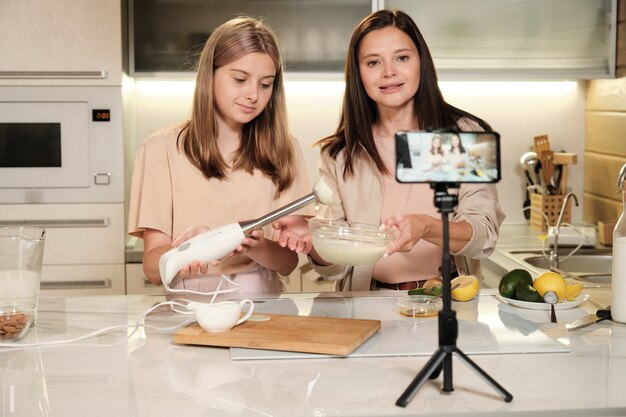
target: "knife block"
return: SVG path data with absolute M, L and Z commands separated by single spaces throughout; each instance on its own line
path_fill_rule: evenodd
M 566 195 L 546 195 L 534 193 L 531 196 L 531 208 L 530 225 L 532 229 L 536 230 L 547 231 L 548 227 L 556 225 L 565 196 Z M 568 201 L 563 214 L 563 223 L 571 223 L 571 201 Z

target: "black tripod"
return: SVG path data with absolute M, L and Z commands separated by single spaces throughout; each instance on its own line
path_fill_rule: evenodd
M 456 346 L 456 342 L 458 334 L 458 324 L 455 311 L 451 309 L 451 288 L 449 242 L 448 217 L 453 211 L 458 201 L 457 196 L 448 194 L 447 190 L 449 186 L 457 188 L 455 183 L 431 183 L 431 187 L 435 190 L 434 203 L 442 214 L 443 230 L 443 252 L 442 267 L 443 289 L 443 308 L 438 315 L 439 348 L 433 355 L 396 402 L 397 406 L 406 407 L 427 379 L 436 379 L 443 368 L 443 392 L 450 392 L 454 390 L 452 380 L 452 354 L 456 353 L 460 359 L 480 376 L 502 396 L 505 402 L 512 402 L 513 396 L 508 392 L 476 364 Z

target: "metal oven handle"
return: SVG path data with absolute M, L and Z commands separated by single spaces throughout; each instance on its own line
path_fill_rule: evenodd
M 39 284 L 42 290 L 76 289 L 90 289 L 94 288 L 98 289 L 103 288 L 111 288 L 111 279 L 97 279 L 95 280 L 81 280 L 59 281 L 43 281 Z
M 86 227 L 110 227 L 110 219 L 106 218 L 101 219 L 51 219 L 29 220 L 4 220 L 0 221 L 0 227 L 5 226 L 27 226 L 49 228 L 63 228 Z
M 84 79 L 107 79 L 107 70 L 93 70 L 91 71 L 0 71 L 0 78 L 5 79 L 77 79 L 75 78 Z

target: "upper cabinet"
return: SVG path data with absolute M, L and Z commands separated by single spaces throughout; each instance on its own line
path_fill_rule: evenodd
M 401 9 L 413 17 L 428 43 L 441 79 L 513 79 L 518 80 L 541 79 L 588 79 L 613 77 L 615 73 L 617 0 L 229 0 L 129 0 L 129 71 L 131 75 L 193 72 L 200 48 L 213 29 L 230 18 L 243 14 L 264 18 L 276 33 L 285 56 L 287 72 L 342 72 L 351 33 L 361 19 L 378 8 Z
M 2 0 L 0 4 L 0 50 L 2 54 L 0 61 L 0 85 L 99 85 L 120 86 L 123 72 L 122 57 L 122 23 L 120 2 L 108 0 L 57 0 L 51 1 L 29 0 L 10 1 Z
M 384 7 L 401 9 L 413 17 L 426 40 L 441 78 L 448 79 L 460 78 L 495 79 L 585 79 L 613 77 L 615 73 L 616 30 L 617 0 L 385 0 Z
M 217 26 L 232 18 L 243 15 L 263 18 L 276 34 L 286 62 L 286 72 L 342 72 L 351 33 L 358 23 L 374 9 L 375 0 L 153 0 L 128 0 L 129 12 L 129 74 L 135 76 L 145 74 L 181 72 L 193 72 L 203 43 Z

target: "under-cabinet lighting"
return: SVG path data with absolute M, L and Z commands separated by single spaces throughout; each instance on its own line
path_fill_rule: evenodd
M 285 88 L 286 94 L 321 96 L 328 96 L 340 94 L 343 94 L 345 87 L 345 82 L 341 81 L 285 81 Z
M 558 81 L 532 82 L 518 81 L 514 82 L 494 81 L 461 82 L 449 81 L 443 81 L 439 83 L 440 88 L 444 94 L 448 93 L 458 95 L 478 96 L 482 97 L 487 96 L 523 96 L 542 95 L 540 96 L 570 94 L 575 92 L 577 87 L 577 82 L 573 81 Z
M 160 95 L 185 94 L 192 94 L 195 88 L 195 80 L 184 79 L 186 80 L 137 80 L 135 87 L 137 91 L 143 94 Z
M 454 81 L 440 81 L 439 85 L 444 95 L 449 94 L 475 96 L 509 96 L 556 95 L 569 94 L 575 92 L 577 88 L 577 81 L 558 81 L 532 82 L 474 81 L 470 82 Z M 345 81 L 285 81 L 286 94 L 321 96 L 343 94 L 345 86 Z M 136 80 L 135 87 L 137 91 L 146 94 L 169 94 L 192 93 L 195 87 L 195 80 Z

